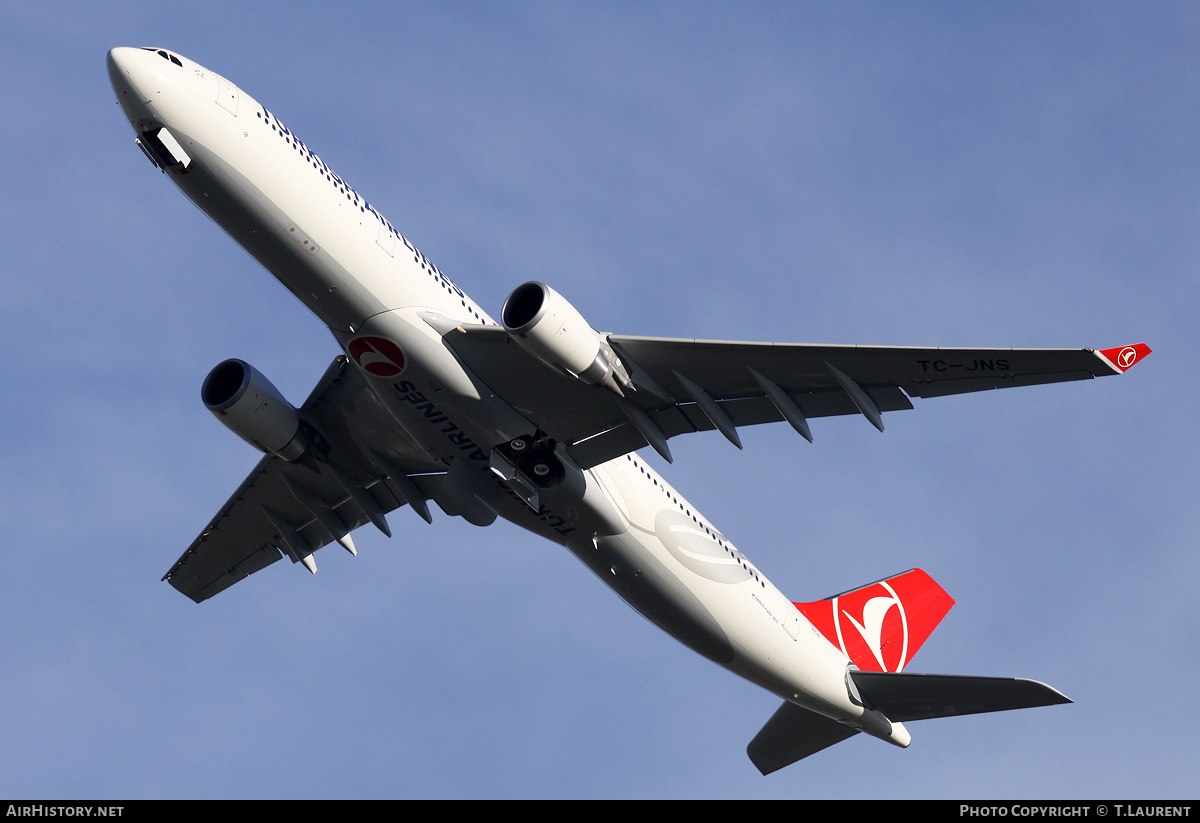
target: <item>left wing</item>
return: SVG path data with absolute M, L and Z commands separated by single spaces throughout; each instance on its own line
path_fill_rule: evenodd
M 315 571 L 314 552 L 335 541 L 355 552 L 349 532 L 369 522 L 391 535 L 384 515 L 407 502 L 427 520 L 431 519 L 425 502 L 435 491 L 442 475 L 433 473 L 445 468 L 420 457 L 420 452 L 395 429 L 358 372 L 343 356 L 337 357 L 299 412 L 319 461 L 310 455 L 292 464 L 274 455 L 264 456 L 223 507 L 163 578 L 198 604 L 284 556 Z
M 1145 344 L 1096 351 L 1089 349 L 968 349 L 816 345 L 656 338 L 606 335 L 633 382 L 622 397 L 549 366 L 524 350 L 502 328 L 441 323 L 426 319 L 442 333 L 444 342 L 484 383 L 561 444 L 583 469 L 650 445 L 670 461 L 666 440 L 682 433 L 717 429 L 740 448 L 737 427 L 785 420 L 810 441 L 809 418 L 861 413 L 882 431 L 881 412 L 913 408 L 909 397 L 932 397 L 991 389 L 1086 379 L 1121 373 L 1151 352 Z

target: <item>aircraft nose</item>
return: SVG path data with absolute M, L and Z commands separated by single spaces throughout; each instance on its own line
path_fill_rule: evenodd
M 115 65 L 119 65 L 121 61 L 128 58 L 129 53 L 136 51 L 130 47 L 116 47 L 109 50 L 107 54 L 107 60 L 110 70 Z
M 134 77 L 136 73 L 141 50 L 129 47 L 119 47 L 109 50 L 106 61 L 109 78 L 114 90 L 120 99 L 129 94 L 138 95 Z

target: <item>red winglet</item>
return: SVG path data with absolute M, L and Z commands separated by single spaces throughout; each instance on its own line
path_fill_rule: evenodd
M 954 604 L 954 600 L 928 575 L 920 569 L 913 570 L 822 601 L 794 604 L 817 629 L 836 647 L 843 651 L 860 670 L 900 672 Z
M 1114 369 L 1118 374 L 1126 371 L 1153 351 L 1144 343 L 1101 350 L 1095 353 Z

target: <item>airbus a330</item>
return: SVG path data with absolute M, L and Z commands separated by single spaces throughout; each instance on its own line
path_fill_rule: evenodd
M 915 674 L 902 671 L 954 602 L 928 575 L 918 569 L 822 600 L 795 604 L 637 452 L 647 446 L 669 463 L 671 437 L 714 429 L 740 448 L 739 427 L 781 421 L 811 441 L 810 420 L 831 415 L 861 415 L 882 431 L 882 413 L 913 408 L 911 399 L 1120 374 L 1150 352 L 1144 344 L 1106 349 L 967 349 L 835 346 L 666 339 L 598 333 L 558 291 L 538 281 L 519 285 L 505 301 L 498 324 L 271 112 L 225 78 L 169 50 L 116 47 L 106 60 L 113 88 L 147 158 L 317 316 L 342 348 L 308 398 L 294 407 L 263 375 L 241 359 L 217 364 L 202 384 L 202 400 L 219 419 L 264 456 L 163 579 L 198 603 L 283 558 L 316 572 L 315 552 L 333 542 L 356 554 L 351 532 L 368 523 L 390 536 L 389 514 L 405 505 L 432 523 L 430 504 L 481 527 L 502 518 L 564 546 L 637 611 L 696 652 L 782 698 L 782 705 L 748 746 L 749 757 L 765 775 L 861 732 L 904 748 L 911 740 L 905 721 L 1070 702 L 1050 686 L 1024 679 Z

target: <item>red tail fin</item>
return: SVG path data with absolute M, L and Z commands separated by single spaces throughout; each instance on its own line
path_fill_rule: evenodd
M 836 647 L 842 650 L 860 670 L 900 672 L 954 604 L 954 600 L 925 572 L 914 569 L 909 571 L 821 601 L 794 604 L 817 629 Z

